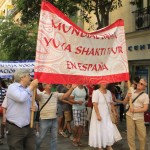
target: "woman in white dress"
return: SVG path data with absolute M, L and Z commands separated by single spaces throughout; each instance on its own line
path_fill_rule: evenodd
M 113 124 L 110 117 L 110 113 L 108 107 L 111 107 L 111 110 L 117 115 L 115 108 L 113 104 L 111 92 L 110 91 L 106 89 L 107 85 L 108 84 L 102 84 L 101 83 L 100 88 L 93 92 L 92 96 L 93 108 L 91 119 L 90 129 L 89 134 L 89 145 L 92 147 L 99 148 L 97 149 L 101 150 L 104 148 L 106 148 L 108 150 L 112 150 L 112 148 L 111 146 L 117 141 L 122 139 L 122 138 L 115 124 Z

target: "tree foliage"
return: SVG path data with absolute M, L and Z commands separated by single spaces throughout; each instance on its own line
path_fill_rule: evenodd
M 20 10 L 22 14 L 21 20 L 22 20 L 21 26 L 17 24 L 14 23 L 12 18 L 3 18 L 1 22 L 0 23 L 0 53 L 1 51 L 0 59 L 3 60 L 34 60 L 35 58 L 35 53 L 37 37 L 39 15 L 40 15 L 41 0 L 28 0 L 30 1 L 24 0 L 16 0 L 14 1 L 17 7 L 19 13 Z M 51 3 L 55 5 L 64 12 L 67 16 L 72 16 L 77 12 L 78 8 L 75 4 L 76 0 L 72 1 L 68 0 L 60 0 L 56 1 L 50 0 Z
M 22 27 L 18 25 L 13 23 L 10 19 L 5 20 L 0 23 L 0 41 L 3 41 L 1 42 L 0 43 L 0 51 L 2 55 L 0 56 L 1 60 L 31 60 L 35 59 L 35 53 L 36 43 L 37 31 L 34 25 L 22 26 Z
M 0 23 L 0 53 L 1 51 L 0 59 L 3 60 L 18 60 L 35 59 L 35 54 L 37 35 L 38 26 L 38 22 L 40 14 L 41 2 L 43 0 L 14 0 L 15 4 L 18 9 L 22 14 L 21 18 L 22 24 L 21 26 L 16 24 L 11 20 L 13 19 L 5 19 L 5 21 L 1 22 Z M 88 14 L 90 13 L 94 13 L 97 19 L 96 25 L 98 26 L 98 30 L 100 28 L 108 25 L 109 16 L 109 12 L 114 10 L 122 6 L 122 0 L 46 0 L 48 1 L 54 5 L 69 17 L 74 16 L 76 16 L 78 10 L 80 10 L 81 14 L 80 18 L 82 16 L 86 22 L 91 23 L 90 19 L 91 19 Z
M 20 12 L 21 10 L 22 14 L 21 21 L 25 24 L 35 21 L 38 21 L 39 19 L 41 5 L 41 1 L 43 0 L 17 0 L 17 6 Z M 78 1 L 81 1 L 79 0 L 46 0 L 55 6 L 68 16 L 74 16 L 76 13 L 78 9 L 77 5 Z
M 91 13 L 95 14 L 97 20 L 96 25 L 97 23 L 97 29 L 99 29 L 108 25 L 109 25 L 109 14 L 112 10 L 113 11 L 119 7 L 122 7 L 122 0 L 84 0 L 83 2 L 82 0 L 80 4 L 82 9 L 81 10 L 82 13 L 81 14 L 86 21 L 86 22 L 91 23 L 91 17 L 89 17 L 90 12 Z
M 46 0 L 56 6 L 59 9 L 68 16 L 72 16 L 76 15 L 77 10 L 79 10 L 81 11 L 81 15 L 84 20 L 89 23 L 91 23 L 91 21 L 89 15 L 91 13 L 95 14 L 96 18 L 97 18 L 97 22 L 94 22 L 97 24 L 98 28 L 98 29 L 104 27 L 108 25 L 109 17 L 109 12 L 110 12 L 122 6 L 122 0 Z M 22 11 L 22 15 L 23 14 L 21 19 L 23 23 L 29 23 L 29 22 L 34 20 L 38 21 L 39 17 L 41 0 L 29 0 L 31 1 L 23 0 L 17 0 L 17 5 L 20 11 Z
M 131 6 L 132 5 L 136 5 L 138 9 L 142 8 L 143 4 L 143 0 L 134 0 L 130 1 Z

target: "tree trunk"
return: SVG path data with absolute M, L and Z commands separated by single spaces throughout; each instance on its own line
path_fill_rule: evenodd
M 109 24 L 109 14 L 107 14 L 109 13 L 105 14 L 103 20 L 104 20 L 103 23 L 103 27 L 110 25 Z
M 102 28 L 102 24 L 100 18 L 99 9 L 99 5 L 98 0 L 96 0 L 95 14 L 96 15 L 98 27 L 96 28 L 98 29 Z

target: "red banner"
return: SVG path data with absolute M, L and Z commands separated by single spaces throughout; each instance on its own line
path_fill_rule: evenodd
M 125 80 L 129 80 L 128 64 L 126 47 L 124 27 L 124 23 L 121 19 L 110 25 L 100 30 L 93 32 L 85 32 L 72 22 L 65 15 L 52 5 L 47 2 L 42 2 L 38 34 L 36 53 L 35 72 L 35 78 L 38 78 L 40 82 L 50 83 L 55 84 L 66 84 L 70 83 L 83 84 L 93 84 L 106 83 L 119 82 Z

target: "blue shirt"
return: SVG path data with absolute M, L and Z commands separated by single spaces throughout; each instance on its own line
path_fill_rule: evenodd
M 32 104 L 31 98 L 32 94 L 29 88 L 25 88 L 19 83 L 14 83 L 9 86 L 6 94 L 7 98 L 7 106 L 6 117 L 8 121 L 12 122 L 17 125 L 17 126 L 21 128 L 29 124 L 30 124 L 30 114 L 31 102 Z
M 74 96 L 74 101 L 83 101 L 83 104 L 81 105 L 77 104 L 73 104 L 72 109 L 78 110 L 82 110 L 86 108 L 85 105 L 86 99 L 85 101 L 86 93 L 86 92 L 84 88 L 81 89 L 77 87 L 72 91 L 71 96 Z

